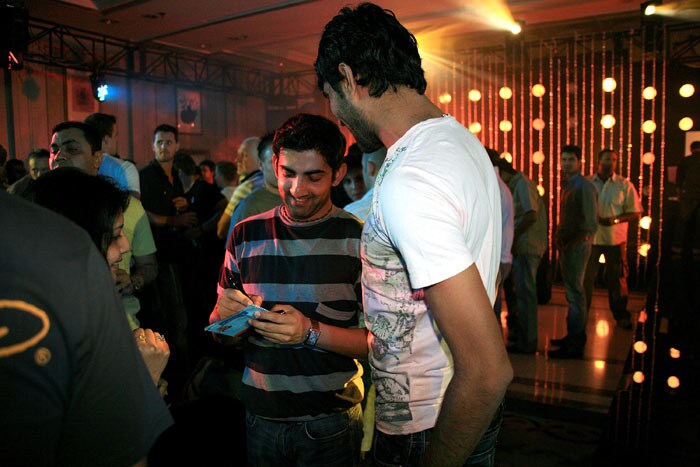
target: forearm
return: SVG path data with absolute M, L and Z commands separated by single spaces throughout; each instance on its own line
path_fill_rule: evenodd
M 223 213 L 217 222 L 217 236 L 221 239 L 225 239 L 228 233 L 229 225 L 231 219 L 231 215 Z
M 367 335 L 367 330 L 364 328 L 343 328 L 319 323 L 321 333 L 317 342 L 316 346 L 325 350 L 361 360 L 367 360 L 368 356 Z
M 484 368 L 482 372 L 469 371 L 473 375 L 470 379 L 464 374 L 455 373 L 446 391 L 439 416 L 427 449 L 421 460 L 421 466 L 462 466 L 473 451 L 487 429 L 503 398 L 507 387 L 508 375 L 494 375 L 490 369 Z

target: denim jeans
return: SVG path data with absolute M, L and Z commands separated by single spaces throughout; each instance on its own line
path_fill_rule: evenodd
M 568 349 L 574 351 L 582 351 L 586 342 L 586 335 L 585 330 L 587 319 L 587 307 L 584 286 L 584 278 L 586 269 L 591 252 L 592 244 L 591 240 L 582 240 L 565 249 L 560 250 L 559 261 L 567 300 L 569 308 L 567 318 Z
M 360 462 L 360 445 L 363 433 L 362 410 L 359 403 L 351 409 L 311 421 L 297 422 L 287 422 L 264 419 L 248 412 L 246 416 L 246 425 L 248 465 L 252 467 L 274 467 L 293 466 L 316 467 L 341 467 L 358 466 Z
M 433 428 L 419 432 L 405 435 L 389 435 L 376 430 L 373 448 L 373 465 L 379 467 L 413 467 L 417 466 L 428 445 Z M 496 443 L 502 421 L 503 402 L 501 403 L 488 428 L 473 451 L 470 457 L 465 461 L 464 466 L 477 467 L 493 467 L 495 463 L 495 457 Z
M 541 257 L 536 255 L 516 255 L 513 260 L 513 272 L 512 270 L 516 310 L 518 346 L 525 351 L 535 351 L 537 348 L 538 336 L 538 305 L 536 280 L 537 272 Z
M 628 294 L 627 277 L 628 273 L 627 254 L 626 242 L 618 245 L 593 245 L 591 254 L 589 259 L 585 277 L 585 287 L 587 308 L 590 309 L 592 293 L 599 268 L 599 258 L 602 253 L 605 258 L 604 273 L 605 283 L 608 292 L 608 300 L 610 309 L 613 315 L 616 320 L 626 319 L 629 320 L 630 316 L 627 310 Z

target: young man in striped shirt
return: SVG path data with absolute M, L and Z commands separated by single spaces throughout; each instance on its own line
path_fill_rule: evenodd
M 345 174 L 343 159 L 345 139 L 335 124 L 320 116 L 300 114 L 289 119 L 275 134 L 273 145 L 273 164 L 283 205 L 238 222 L 229 239 L 219 284 L 219 298 L 210 318 L 211 323 L 224 318 L 251 304 L 262 306 L 272 312 L 256 312 L 256 319 L 251 320 L 252 330 L 244 336 L 245 365 L 241 398 L 247 410 L 247 448 L 249 465 L 272 465 L 339 466 L 358 465 L 362 427 L 360 403 L 363 397 L 362 370 L 355 358 L 365 359 L 367 354 L 366 331 L 358 327 L 361 264 L 359 254 L 361 226 L 357 219 L 331 204 L 331 187 L 340 184 Z

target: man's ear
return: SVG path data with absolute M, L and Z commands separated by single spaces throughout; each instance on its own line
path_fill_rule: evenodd
M 101 165 L 102 159 L 103 157 L 101 148 L 100 150 L 94 152 L 93 155 L 93 164 L 94 168 L 98 170 Z
M 350 66 L 342 62 L 338 66 L 339 73 L 345 78 L 341 83 L 342 86 L 346 87 L 348 94 L 354 94 L 357 87 L 356 76 Z
M 347 165 L 344 161 L 339 168 L 334 173 L 332 186 L 336 186 L 340 184 L 344 178 L 347 173 Z
M 371 161 L 367 161 L 367 170 L 369 174 L 369 175 L 373 177 L 377 175 L 379 168 L 375 163 Z

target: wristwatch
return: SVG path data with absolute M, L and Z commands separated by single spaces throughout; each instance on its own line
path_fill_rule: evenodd
M 308 330 L 307 335 L 303 343 L 309 346 L 315 346 L 320 336 L 320 329 L 318 321 L 314 319 L 310 318 L 310 322 L 311 326 Z

